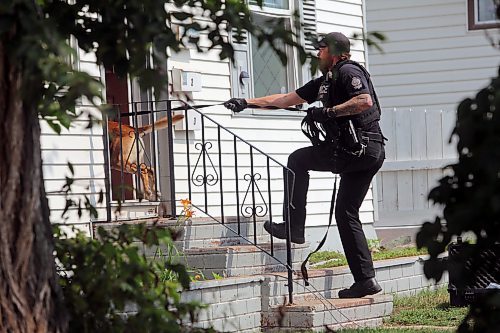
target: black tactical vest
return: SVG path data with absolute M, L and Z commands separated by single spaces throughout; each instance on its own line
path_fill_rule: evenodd
M 322 83 L 318 93 L 318 98 L 322 103 L 324 107 L 332 107 L 334 103 L 332 98 L 329 98 L 331 94 L 340 89 L 337 85 L 339 84 L 336 80 L 341 67 L 347 64 L 351 64 L 360 68 L 363 72 L 367 80 L 369 92 L 375 103 L 375 107 L 372 107 L 359 114 L 350 116 L 340 117 L 335 120 L 340 124 L 352 120 L 355 127 L 363 129 L 374 121 L 380 120 L 381 109 L 369 74 L 363 66 L 356 62 L 351 60 L 345 60 L 336 64 L 332 70 L 325 75 L 325 79 Z
M 370 128 L 374 122 L 380 120 L 381 108 L 368 72 L 359 63 L 349 60 L 345 60 L 336 64 L 333 69 L 326 74 L 324 79 L 320 86 L 318 93 L 317 100 L 322 102 L 323 107 L 331 107 L 336 104 L 340 104 L 338 100 L 333 98 L 333 93 L 342 89 L 337 81 L 338 73 L 341 67 L 346 64 L 352 64 L 360 68 L 363 72 L 367 80 L 369 92 L 376 104 L 361 113 L 356 115 L 333 118 L 323 122 L 315 122 L 309 115 L 304 118 L 301 125 L 303 133 L 310 139 L 313 145 L 326 145 L 334 151 L 332 152 L 344 151 L 359 156 L 364 150 L 363 146 L 359 151 L 359 145 L 362 133 Z M 383 137 L 377 124 L 375 132 L 381 137 L 371 141 L 379 141 L 383 143 Z M 352 138 L 353 134 L 358 136 L 353 142 Z M 353 146 L 354 141 L 359 142 Z

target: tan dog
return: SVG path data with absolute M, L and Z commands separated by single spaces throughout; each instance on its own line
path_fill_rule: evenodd
M 135 128 L 126 124 L 121 124 L 121 132 L 122 136 L 120 140 L 120 123 L 113 121 L 108 121 L 108 129 L 110 144 L 110 168 L 121 172 L 122 168 L 122 155 L 123 157 L 123 172 L 131 174 L 136 174 L 138 169 L 138 165 L 140 165 L 140 173 L 144 196 L 147 200 L 152 201 L 156 200 L 155 177 L 154 169 L 145 165 L 146 164 L 137 161 L 137 147 L 139 147 L 139 159 L 143 161 L 144 155 L 144 144 L 141 138 L 154 130 L 160 130 L 168 127 L 168 117 L 163 117 L 154 123 L 154 125 L 148 125 L 140 127 L 137 130 L 139 143 L 135 141 Z M 182 120 L 185 116 L 178 114 L 172 116 L 172 125 Z

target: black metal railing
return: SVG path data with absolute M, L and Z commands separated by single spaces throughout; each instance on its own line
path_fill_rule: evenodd
M 111 201 L 143 200 L 168 202 L 170 207 L 169 217 L 176 218 L 178 208 L 176 202 L 187 197 L 195 208 L 225 226 L 232 232 L 269 255 L 286 268 L 288 275 L 289 303 L 293 302 L 293 276 L 290 229 L 290 195 L 295 175 L 286 166 L 197 109 L 184 102 L 175 100 L 136 102 L 125 105 L 115 105 L 110 116 L 117 121 L 105 119 L 105 147 L 109 153 L 106 163 L 110 166 L 106 173 L 107 184 L 108 221 L 112 218 L 110 205 Z M 286 263 L 275 256 L 275 242 L 272 235 L 263 239 L 258 237 L 257 224 L 262 219 L 286 221 Z M 250 221 L 253 231 L 253 239 L 249 239 L 242 232 L 243 221 Z M 168 167 L 158 161 L 158 156 L 165 156 L 165 149 L 168 157 Z M 236 231 L 227 225 L 228 216 L 236 222 Z M 143 136 L 145 126 L 150 126 L 152 136 Z M 166 136 L 155 130 L 166 124 Z M 168 178 L 168 182 L 159 182 L 157 178 Z M 124 118 L 133 121 L 128 125 L 123 123 Z M 180 120 L 176 113 L 182 113 L 184 117 Z M 173 125 L 182 130 L 175 132 Z M 134 174 L 133 180 L 127 174 Z M 244 122 L 241 118 L 235 122 Z M 169 188 L 165 192 L 163 185 Z M 277 211 L 283 214 L 273 214 Z M 161 188 L 162 194 L 157 193 Z

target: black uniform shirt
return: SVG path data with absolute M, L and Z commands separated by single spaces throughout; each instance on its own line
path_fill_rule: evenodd
M 369 88 L 368 79 L 362 69 L 356 65 L 348 63 L 340 67 L 340 68 L 337 72 L 337 77 L 330 85 L 328 98 L 328 102 L 324 100 L 323 95 L 326 92 L 320 89 L 327 76 L 324 75 L 316 79 L 311 80 L 303 86 L 297 89 L 296 92 L 299 96 L 310 104 L 316 101 L 322 101 L 324 106 L 329 107 L 344 103 L 354 97 L 361 94 L 371 94 Z M 378 132 L 378 122 L 375 122 L 363 128 L 364 130 L 369 131 Z M 347 117 L 339 117 L 338 120 L 340 121 L 349 119 Z M 375 102 L 372 108 L 377 108 Z M 374 96 L 372 96 L 372 100 L 374 100 Z M 368 112 L 369 110 L 363 111 Z

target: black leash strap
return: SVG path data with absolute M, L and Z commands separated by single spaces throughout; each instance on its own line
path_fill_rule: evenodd
M 319 128 L 317 123 L 313 120 L 309 113 L 303 119 L 301 123 L 301 128 L 303 133 L 311 142 L 314 146 L 316 146 L 321 144 L 326 140 L 324 131 L 320 128 Z M 323 139 L 320 138 L 323 137 Z
M 253 104 L 249 104 L 248 103 L 247 108 L 268 109 L 273 110 L 280 110 L 295 111 L 299 112 L 302 111 L 306 111 L 299 108 L 295 107 L 282 108 L 274 106 L 269 106 L 263 107 Z
M 335 177 L 334 187 L 332 195 L 330 210 L 329 217 L 329 223 L 325 234 L 323 238 L 316 249 L 308 255 L 306 259 L 304 261 L 301 266 L 301 271 L 303 279 L 305 283 L 305 286 L 309 286 L 308 278 L 308 274 L 307 270 L 306 265 L 311 255 L 319 251 L 322 247 L 326 241 L 328 235 L 329 229 L 332 223 L 334 208 L 336 196 L 337 186 L 337 178 Z
M 222 105 L 225 103 L 220 103 L 216 104 L 212 104 L 196 105 L 192 105 L 186 104 L 182 106 L 176 107 L 171 109 L 172 111 L 176 111 L 190 109 L 198 109 L 210 107 L 215 106 Z M 295 112 L 306 111 L 299 108 L 294 107 L 284 108 L 273 106 L 262 107 L 254 104 L 248 104 L 247 107 L 248 108 L 265 109 L 278 110 L 297 111 Z
M 220 105 L 223 105 L 223 103 L 214 104 L 196 105 L 190 105 L 186 103 L 182 106 L 177 107 L 170 109 L 173 111 L 183 110 L 190 109 L 197 109 L 209 107 Z

